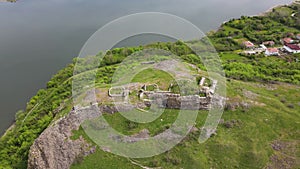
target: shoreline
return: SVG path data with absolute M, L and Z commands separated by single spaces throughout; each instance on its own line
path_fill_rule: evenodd
M 1 138 L 7 135 L 8 132 L 12 130 L 15 126 L 15 122 L 14 122 L 9 126 L 11 127 L 8 127 L 5 131 L 0 137 Z
M 0 2 L 5 2 L 14 3 L 18 1 L 16 0 L 0 0 Z
M 286 4 L 283 4 L 275 5 L 263 12 L 253 15 L 247 15 L 250 17 L 261 16 L 265 16 L 267 13 L 272 12 L 273 9 L 276 8 L 282 7 L 284 6 L 288 6 L 294 4 L 299 4 L 300 6 L 300 0 L 298 1 L 294 1 L 290 3 Z M 211 31 L 215 31 L 219 30 L 222 26 L 224 24 L 228 22 L 232 19 L 237 19 L 241 18 L 241 16 L 238 18 L 232 18 L 228 20 L 223 21 L 221 25 L 215 30 L 214 29 L 209 31 L 209 32 Z
M 273 9 L 276 8 L 290 5 L 295 4 L 299 4 L 300 6 L 300 0 L 298 1 L 294 1 L 290 3 L 286 4 L 283 4 L 275 5 L 271 7 L 265 11 L 254 15 L 248 15 L 248 17 L 263 16 L 264 16 L 268 13 L 272 12 Z M 238 18 L 231 18 L 228 20 L 223 21 L 220 26 L 216 29 L 213 29 L 207 32 L 206 34 L 212 31 L 214 32 L 219 30 L 222 26 L 224 24 L 228 22 L 232 19 L 237 19 L 241 18 L 241 16 Z
M 294 3 L 293 1 L 292 3 L 288 4 L 282 4 L 273 6 L 264 12 L 259 13 L 254 15 L 248 15 L 248 17 L 262 16 L 266 16 L 264 15 L 270 12 L 273 12 L 271 11 L 275 8 L 281 7 L 286 5 L 290 5 Z M 215 31 L 219 30 L 222 26 L 223 25 L 228 22 L 232 19 L 238 19 L 242 17 L 241 15 L 240 17 L 236 18 L 231 18 L 228 20 L 223 21 L 221 25 L 216 29 L 214 30 L 214 29 L 209 31 L 209 32 L 213 31 Z
M 16 0 L 0 0 L 0 3 L 16 3 L 18 1 Z
M 255 16 L 265 16 L 265 14 L 272 12 L 273 9 L 285 6 L 288 6 L 294 4 L 294 2 L 290 2 L 292 3 L 286 4 L 276 5 L 270 8 L 264 12 L 261 13 L 257 15 L 252 15 Z

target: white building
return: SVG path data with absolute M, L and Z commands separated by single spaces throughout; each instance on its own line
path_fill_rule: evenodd
M 287 52 L 292 53 L 296 54 L 294 53 L 300 53 L 300 47 L 298 45 L 294 44 L 285 44 L 284 48 Z
M 260 46 L 263 50 L 267 50 L 267 47 L 263 44 L 260 45 Z
M 266 48 L 265 55 L 268 56 L 279 56 L 280 55 L 279 52 L 278 48 L 268 48 L 267 50 Z

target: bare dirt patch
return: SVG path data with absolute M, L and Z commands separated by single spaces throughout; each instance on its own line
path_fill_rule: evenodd
M 270 162 L 267 166 L 266 168 L 269 169 L 290 169 L 299 167 L 300 163 L 300 158 L 296 155 L 299 154 L 299 145 L 300 141 L 294 141 L 290 142 L 278 140 L 275 140 L 271 145 L 271 146 L 275 152 L 270 158 Z

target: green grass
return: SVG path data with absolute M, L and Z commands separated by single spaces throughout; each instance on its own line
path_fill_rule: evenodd
M 144 124 L 140 124 L 132 122 L 123 117 L 120 113 L 116 113 L 112 115 L 108 114 L 105 114 L 104 116 L 108 123 L 114 128 L 120 132 L 129 135 L 137 133 L 143 129 L 148 129 L 151 135 L 153 135 L 157 134 L 161 131 L 163 131 L 166 127 L 170 127 L 170 126 L 176 119 L 178 115 L 178 111 L 174 110 L 166 109 L 162 115 L 160 116 L 154 121 L 150 123 Z M 131 112 L 126 112 L 129 113 Z
M 129 159 L 128 159 L 115 155 L 105 152 L 98 148 L 97 147 L 97 151 L 94 154 L 89 156 L 89 157 L 84 159 L 82 163 L 83 165 L 77 164 L 79 165 L 74 165 L 70 168 L 75 169 L 93 169 L 91 168 L 100 169 L 120 169 L 118 168 L 125 169 L 139 169 L 141 168 L 137 166 L 131 163 L 130 163 Z
M 152 84 L 157 84 L 161 90 L 167 90 L 172 81 L 174 81 L 174 79 L 171 74 L 168 73 L 164 71 L 156 69 L 150 68 L 148 69 L 146 69 L 138 73 L 132 80 L 132 82 L 138 82 Z
M 229 52 L 224 52 L 226 53 L 222 53 L 221 52 L 220 57 L 222 60 L 223 61 L 243 61 L 247 59 L 247 58 L 244 57 L 235 53 Z

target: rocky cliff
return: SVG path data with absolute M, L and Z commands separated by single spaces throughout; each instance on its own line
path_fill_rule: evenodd
M 30 150 L 28 164 L 28 169 L 68 169 L 72 164 L 78 157 L 85 156 L 94 152 L 96 148 L 89 145 L 81 136 L 79 139 L 75 140 L 70 139 L 73 130 L 78 130 L 81 124 L 85 119 L 89 119 L 94 118 L 101 114 L 95 111 L 95 107 L 91 106 L 91 107 L 81 110 L 76 111 L 72 111 L 65 117 L 60 119 L 52 125 L 47 128 L 35 141 Z

